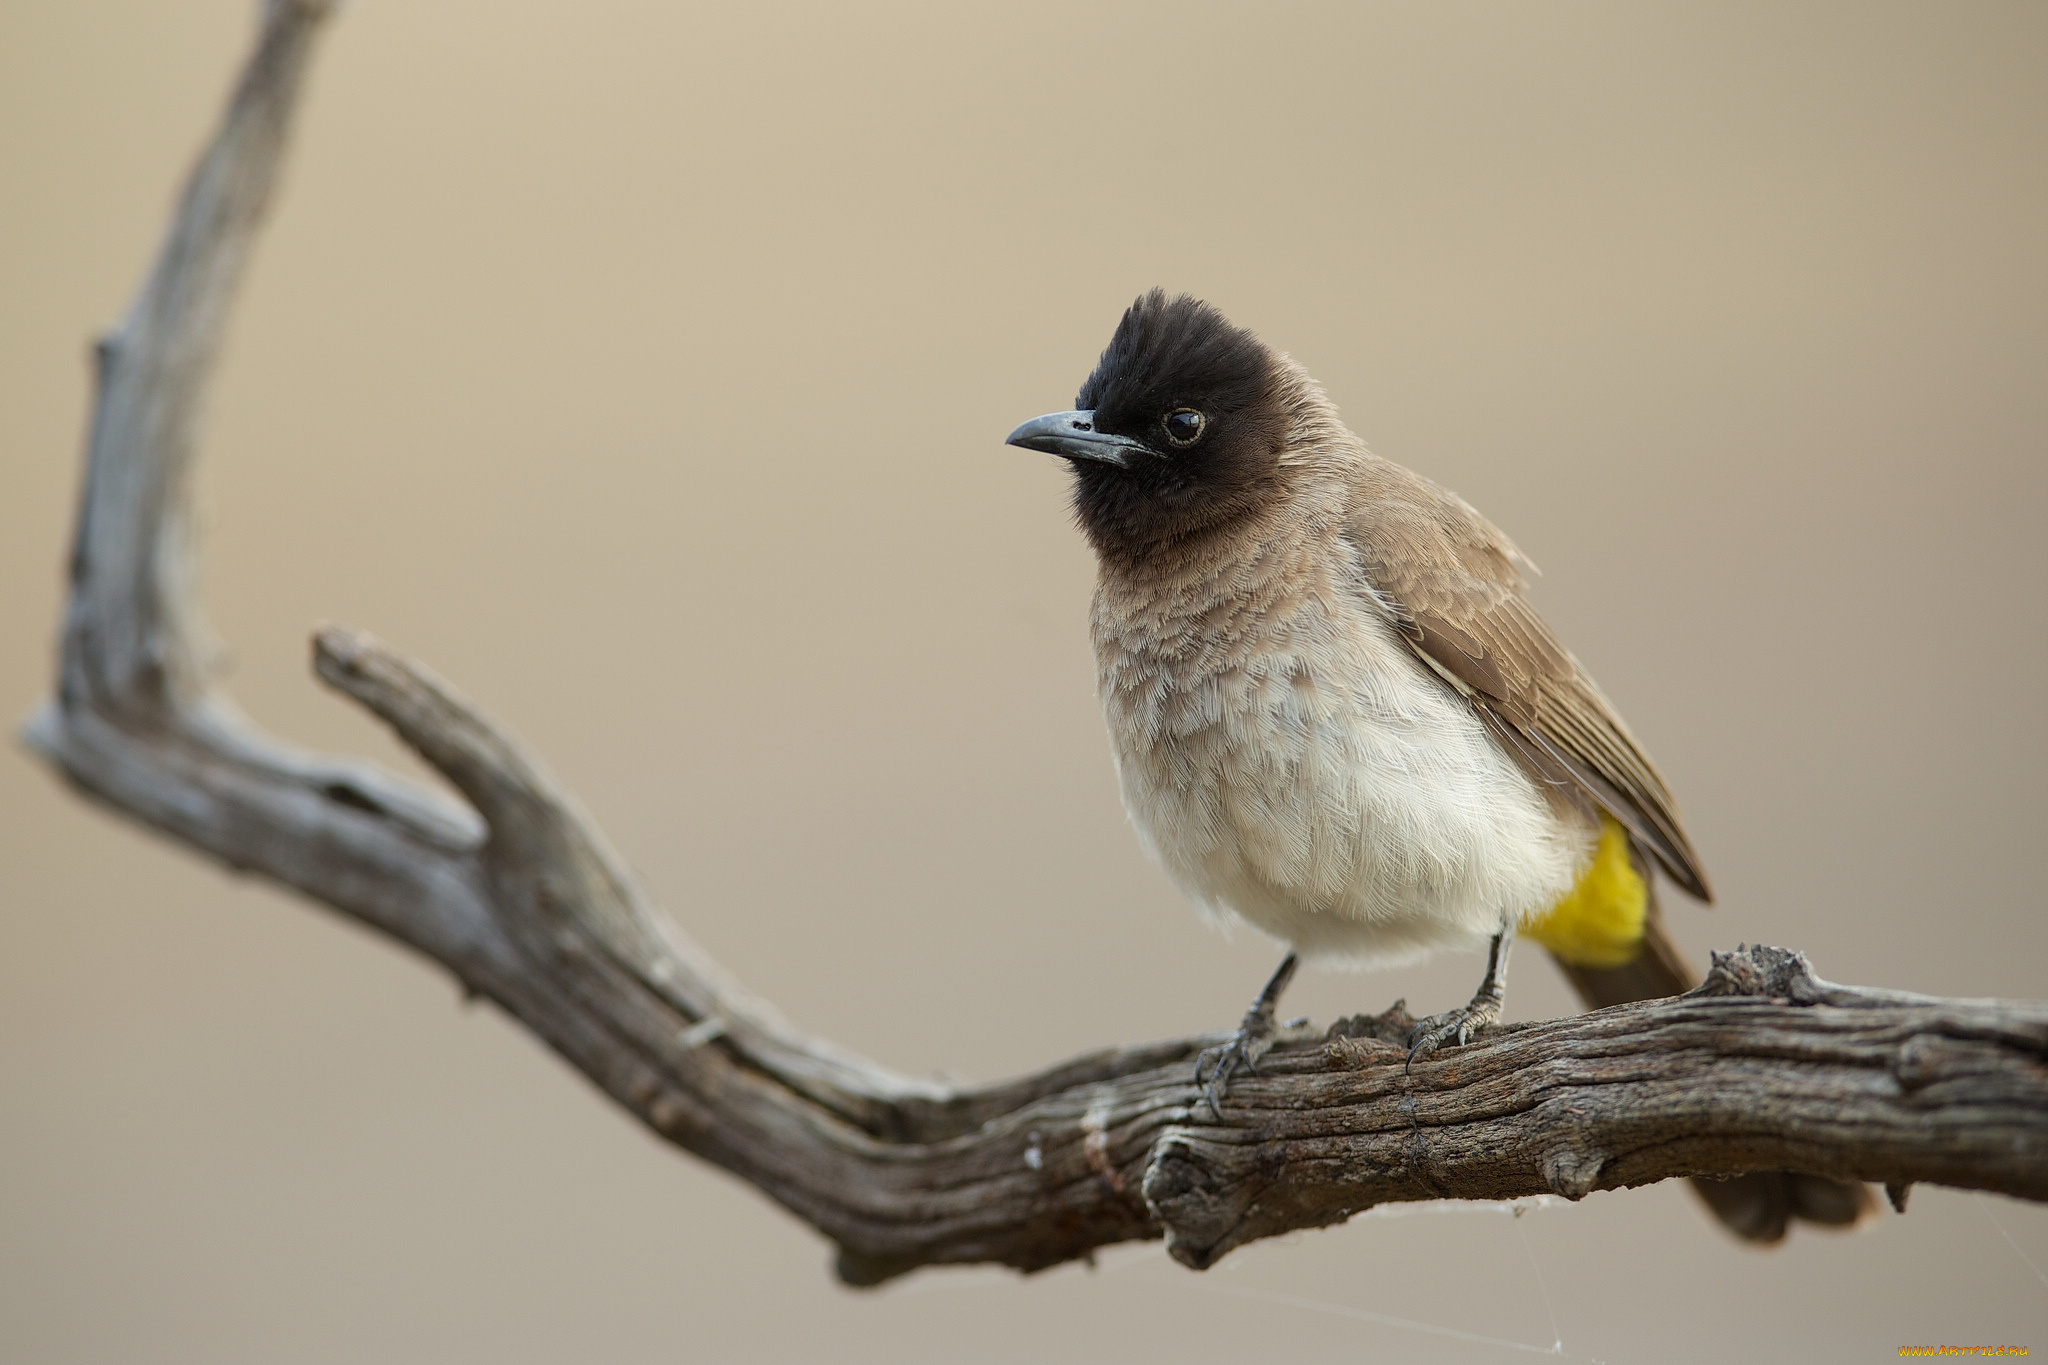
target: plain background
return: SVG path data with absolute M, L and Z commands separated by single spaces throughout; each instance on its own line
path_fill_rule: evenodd
M 1723 901 L 1709 913 L 1670 893 L 1673 931 L 1694 953 L 1756 939 L 1804 949 L 1829 978 L 1953 995 L 2043 994 L 2044 521 L 2048 487 L 2048 8 L 2038 4 L 1365 5 L 685 6 L 646 0 L 354 0 L 318 58 L 288 179 L 235 320 L 207 437 L 207 601 L 242 705 L 292 740 L 411 764 L 305 669 L 307 629 L 330 618 L 372 629 L 443 671 L 531 742 L 595 812 L 653 892 L 723 963 L 807 1027 L 900 1068 L 992 1080 L 1098 1045 L 1228 1026 L 1272 965 L 1271 944 L 1207 932 L 1138 850 L 1117 805 L 1084 631 L 1092 572 L 1057 461 L 1000 445 L 1013 423 L 1068 404 L 1127 301 L 1152 284 L 1200 293 L 1306 363 L 1375 448 L 1460 490 L 1543 564 L 1538 603 L 1622 707 L 1678 789 Z M 1140 1247 L 1027 1280 L 996 1270 L 924 1273 L 874 1293 L 839 1288 L 816 1235 L 726 1176 L 661 1146 L 489 1007 L 464 1007 L 447 977 L 337 918 L 222 871 L 81 803 L 15 747 L 0 755 L 0 1356 L 18 1361 L 1497 1360 L 1551 1345 L 1599 1361 L 1877 1360 L 1910 1343 L 2047 1343 L 2048 1210 L 1931 1188 L 1863 1235 L 1802 1235 L 1770 1254 L 1731 1245 L 1675 1185 L 1534 1210 L 1380 1217 L 1243 1251 L 1199 1277 Z M 6 0 L 0 40 L 0 706 L 23 716 L 47 688 L 85 407 L 87 339 L 123 309 L 250 36 L 245 0 Z M 1464 999 L 1481 965 L 1462 958 L 1380 977 L 1307 976 L 1290 1001 L 1313 1015 Z M 1556 972 L 1526 953 L 1508 1007 L 1523 1018 L 1571 1008 Z

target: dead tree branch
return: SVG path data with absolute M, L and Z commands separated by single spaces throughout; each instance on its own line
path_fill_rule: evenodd
M 1378 1202 L 1583 1194 L 1677 1177 L 1788 1169 L 1905 1187 L 1921 1180 L 2048 1200 L 2048 1004 L 1930 999 L 1828 985 L 1798 956 L 1764 948 L 1718 958 L 1708 982 L 1690 995 L 1507 1030 L 1406 1069 L 1398 1016 L 1340 1022 L 1323 1042 L 1274 1052 L 1261 1075 L 1235 1083 L 1220 1122 L 1198 1108 L 1190 1061 L 1213 1036 L 1106 1050 L 1009 1083 L 976 1090 L 909 1080 L 797 1032 L 741 989 L 644 900 L 606 841 L 535 758 L 442 682 L 364 635 L 330 628 L 313 642 L 318 675 L 384 720 L 464 795 L 461 806 L 361 763 L 296 752 L 254 729 L 214 688 L 197 603 L 188 510 L 199 414 L 229 304 L 280 168 L 295 99 L 327 2 L 273 0 L 219 132 L 193 173 L 154 268 L 126 320 L 103 341 L 56 695 L 26 726 L 27 741 L 85 794 L 187 846 L 300 891 L 411 946 L 505 1009 L 664 1138 L 745 1178 L 834 1241 L 845 1279 L 868 1284 L 925 1264 L 980 1262 L 1044 1268 L 1120 1240 L 1161 1237 L 1184 1264 L 1202 1268 L 1245 1241 L 1341 1220 Z

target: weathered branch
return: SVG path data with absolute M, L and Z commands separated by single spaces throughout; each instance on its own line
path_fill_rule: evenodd
M 442 682 L 363 635 L 329 628 L 314 641 L 318 675 L 383 719 L 468 799 L 462 806 L 357 762 L 301 754 L 254 730 L 211 686 L 186 516 L 199 410 L 232 294 L 279 170 L 296 94 L 326 2 L 274 0 L 221 129 L 191 177 L 162 253 L 124 323 L 103 342 L 56 698 L 28 723 L 27 740 L 86 795 L 224 863 L 257 872 L 382 930 L 440 963 L 514 1016 L 662 1136 L 750 1181 L 837 1243 L 841 1275 L 867 1284 L 924 1264 L 978 1262 L 1042 1268 L 1121 1240 L 1164 1236 L 1177 1259 L 1200 1268 L 1248 1240 L 1337 1221 L 1378 1202 L 1584 1193 L 1684 1176 L 1786 1169 L 1905 1186 L 1923 1180 L 2048 1200 L 2048 1005 L 1925 998 L 1831 986 L 1775 948 L 1722 956 L 1693 994 L 1507 1030 L 1407 1069 L 1399 1014 L 1340 1022 L 1321 1043 L 1275 1051 L 1260 1075 L 1235 1082 L 1220 1122 L 1198 1108 L 1189 1063 L 1211 1036 L 1107 1050 L 1004 1085 L 972 1090 L 910 1080 L 800 1034 L 743 991 L 645 901 L 602 836 L 534 758 Z

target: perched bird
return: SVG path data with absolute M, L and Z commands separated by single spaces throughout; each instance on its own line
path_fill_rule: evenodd
M 1148 850 L 1208 917 L 1254 924 L 1290 948 L 1229 1043 L 1204 1054 L 1195 1075 L 1217 1107 L 1235 1070 L 1250 1069 L 1283 1032 L 1274 1011 L 1299 959 L 1359 967 L 1400 965 L 1437 950 L 1489 950 L 1485 977 L 1469 1004 L 1420 1021 L 1410 1038 L 1411 1061 L 1465 1041 L 1500 1018 L 1509 952 L 1518 933 L 1545 945 L 1593 1007 L 1680 993 L 1695 981 L 1661 925 L 1653 892 L 1656 869 L 1703 902 L 1712 892 L 1667 786 L 1603 693 L 1528 602 L 1525 559 L 1508 537 L 1452 492 L 1366 449 L 1307 372 L 1206 303 L 1153 290 L 1130 306 L 1071 410 L 1029 420 L 1007 442 L 1067 459 L 1074 475 L 1074 509 L 1100 563 L 1091 621 L 1100 692 L 1124 802 Z M 1776 1241 L 1790 1217 L 1849 1224 L 1875 1206 L 1862 1185 L 1765 1172 L 1700 1187 L 1718 1215 L 1744 1237 Z

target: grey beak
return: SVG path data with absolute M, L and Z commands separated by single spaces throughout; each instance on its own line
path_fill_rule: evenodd
M 1082 459 L 1128 467 L 1131 455 L 1146 448 L 1141 443 L 1129 438 L 1097 431 L 1093 411 L 1080 410 L 1054 413 L 1035 418 L 1017 427 L 1006 439 L 1006 444 L 1074 459 Z

